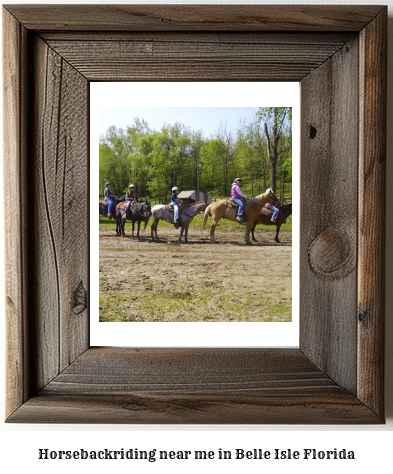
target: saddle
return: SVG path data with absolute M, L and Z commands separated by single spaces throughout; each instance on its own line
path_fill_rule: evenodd
M 260 212 L 261 213 L 265 215 L 271 216 L 272 214 L 273 216 L 273 211 L 270 210 L 264 207 Z
M 169 203 L 165 205 L 165 210 L 169 212 L 174 212 L 173 204 Z M 182 204 L 180 204 L 179 207 L 179 218 L 183 210 L 184 205 Z
M 238 207 L 238 204 L 231 198 L 229 198 L 225 200 L 225 205 L 231 208 L 236 207 Z M 247 199 L 241 199 L 243 202 L 245 206 L 244 205 L 244 210 L 246 209 L 247 205 Z
M 119 208 L 124 211 L 125 211 L 126 207 L 126 202 L 122 202 L 119 204 Z M 135 204 L 135 202 L 132 202 L 130 207 L 129 210 L 130 211 L 132 210 Z

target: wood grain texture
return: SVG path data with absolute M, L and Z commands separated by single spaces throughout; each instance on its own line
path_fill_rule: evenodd
M 26 290 L 26 267 L 27 263 L 26 228 L 26 207 L 20 206 L 15 210 L 15 200 L 19 205 L 22 200 L 22 192 L 27 184 L 26 163 L 23 159 L 26 153 L 26 139 L 25 130 L 21 125 L 26 114 L 27 104 L 26 95 L 22 85 L 26 80 L 27 74 L 27 62 L 25 53 L 27 44 L 27 31 L 7 12 L 3 12 L 3 66 L 4 88 L 4 141 L 3 145 L 5 186 L 13 190 L 4 194 L 4 208 L 9 210 L 5 216 L 5 241 L 6 249 L 5 256 L 6 280 L 5 293 L 6 307 L 7 353 L 7 371 L 6 413 L 11 413 L 27 400 L 29 396 L 29 367 L 27 354 L 28 348 L 27 313 L 28 304 Z
M 380 6 L 356 6 L 314 5 L 205 5 L 201 6 L 185 5 L 100 5 L 98 9 L 83 5 L 51 5 L 51 9 L 43 5 L 4 5 L 13 14 L 28 28 L 38 31 L 53 30 L 72 30 L 139 31 L 188 31 L 192 30 L 203 31 L 343 31 L 359 31 L 382 10 Z
M 167 34 L 166 40 L 156 38 L 148 40 L 129 36 L 125 40 L 111 40 L 109 36 L 105 41 L 83 40 L 68 40 L 52 39 L 47 42 L 70 64 L 89 80 L 128 81 L 158 81 L 185 80 L 194 81 L 196 76 L 203 77 L 205 81 L 257 80 L 262 81 L 300 81 L 343 46 L 344 42 L 324 42 L 316 34 L 296 39 L 293 35 L 292 42 L 280 42 L 266 34 L 254 35 L 251 43 L 247 35 L 224 37 L 209 35 L 209 41 L 197 42 L 195 35 Z
M 301 82 L 302 113 L 301 184 L 301 234 L 300 263 L 301 271 L 300 284 L 301 292 L 300 303 L 301 311 L 300 348 L 319 368 L 352 393 L 356 394 L 356 332 L 357 276 L 356 271 L 357 249 L 358 139 L 358 52 L 357 41 L 349 41 L 343 48 Z M 323 96 L 316 92 L 324 90 Z
M 32 154 L 30 164 L 30 180 L 36 193 L 34 201 L 34 247 L 33 266 L 34 270 L 33 289 L 35 296 L 35 326 L 37 357 L 35 377 L 36 388 L 41 388 L 56 376 L 58 372 L 74 360 L 88 345 L 88 318 L 86 290 L 88 286 L 88 159 L 88 137 L 86 133 L 88 121 L 88 88 L 86 80 L 40 39 L 36 37 L 33 49 L 35 59 L 34 66 L 35 87 L 32 102 L 32 123 L 36 125 L 33 133 Z
M 206 7 L 64 6 L 10 6 L 5 9 L 5 133 L 6 175 L 21 197 L 26 186 L 33 190 L 32 207 L 6 216 L 7 262 L 7 338 L 8 350 L 7 385 L 7 416 L 9 422 L 130 423 L 384 423 L 383 410 L 383 206 L 379 206 L 366 227 L 369 206 L 384 199 L 386 66 L 386 7 L 215 6 Z M 89 79 L 172 80 L 175 61 L 180 60 L 176 80 L 296 80 L 301 76 L 302 95 L 301 284 L 300 350 L 144 350 L 89 348 L 88 293 L 89 284 L 88 181 L 89 158 L 88 127 Z M 268 44 L 280 57 L 269 57 Z M 233 76 L 224 77 L 231 67 Z M 318 213 L 311 211 L 317 201 Z
M 360 35 L 361 60 L 360 69 L 360 150 L 359 177 L 360 184 L 359 205 L 358 312 L 358 374 L 359 398 L 377 413 L 383 413 L 384 344 L 385 266 L 385 236 L 386 162 L 386 81 L 387 41 L 386 30 L 387 12 L 385 9 Z
M 284 419 L 296 424 L 311 423 L 372 423 L 377 422 L 377 417 L 360 403 L 357 398 L 341 388 L 319 370 L 299 350 L 203 349 L 147 349 L 137 350 L 127 349 L 91 348 L 46 387 L 38 396 L 32 399 L 8 420 L 14 422 L 57 423 L 207 423 L 211 424 L 236 423 L 258 424 L 277 423 Z

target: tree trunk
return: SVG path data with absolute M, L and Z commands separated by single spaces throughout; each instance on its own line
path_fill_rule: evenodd
M 274 193 L 276 192 L 276 173 L 277 157 L 277 153 L 278 137 L 273 136 L 273 144 L 272 144 L 268 129 L 266 122 L 264 125 L 265 133 L 267 140 L 267 149 L 269 158 L 270 166 L 270 186 Z

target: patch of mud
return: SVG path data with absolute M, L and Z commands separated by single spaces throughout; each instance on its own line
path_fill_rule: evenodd
M 274 242 L 275 230 L 257 230 L 255 234 L 258 242 L 251 245 L 244 244 L 244 232 L 242 228 L 216 230 L 217 245 L 209 243 L 207 230 L 201 237 L 199 229 L 189 229 L 189 243 L 178 243 L 179 230 L 158 227 L 160 242 L 151 241 L 149 228 L 139 241 L 128 236 L 122 239 L 109 231 L 100 231 L 100 321 L 124 321 L 213 322 L 242 321 L 291 321 L 292 308 L 292 236 L 290 231 L 280 231 L 280 245 Z

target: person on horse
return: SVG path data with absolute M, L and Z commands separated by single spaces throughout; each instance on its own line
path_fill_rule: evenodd
M 126 220 L 127 214 L 131 206 L 138 201 L 138 197 L 135 190 L 135 186 L 134 184 L 130 184 L 129 189 L 126 194 L 125 196 L 126 204 L 125 212 L 123 216 L 121 217 Z
M 242 182 L 241 178 L 237 178 L 232 185 L 231 190 L 231 196 L 233 200 L 237 205 L 238 203 L 238 210 L 236 219 L 239 223 L 243 223 L 243 218 L 244 204 L 242 200 L 243 199 L 248 199 L 248 197 L 242 193 L 240 187 L 242 183 Z
M 277 218 L 280 211 L 279 209 L 270 203 L 268 202 L 265 206 L 267 209 L 273 211 L 273 216 L 272 214 L 271 222 L 275 223 Z
M 116 203 L 116 197 L 112 192 L 110 188 L 111 188 L 111 184 L 110 182 L 106 182 L 105 186 L 104 197 L 105 200 L 108 204 L 108 211 L 107 216 L 110 220 L 112 217 L 112 210 Z
M 181 204 L 181 202 L 178 198 L 177 196 L 178 192 L 178 187 L 172 187 L 171 203 L 174 209 L 174 224 L 175 228 L 179 228 L 178 220 L 179 218 L 179 204 Z

